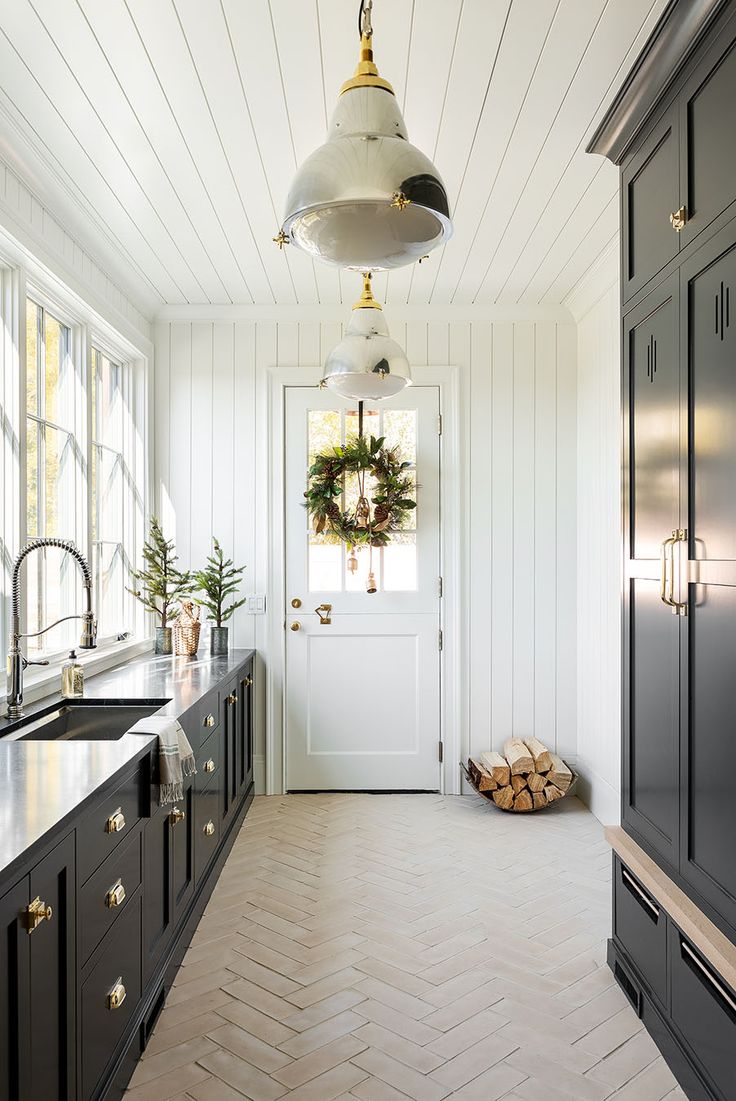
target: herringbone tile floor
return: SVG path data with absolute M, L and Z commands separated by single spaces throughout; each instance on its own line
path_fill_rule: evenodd
M 496 812 L 477 797 L 316 795 L 258 798 L 245 821 L 126 1097 L 130 1101 L 276 1101 L 279 1097 L 301 1101 L 437 1101 L 450 1096 L 468 1101 L 605 1101 L 674 1101 L 685 1097 L 603 963 L 610 924 L 610 853 L 597 820 L 574 798 L 540 815 L 516 816 Z

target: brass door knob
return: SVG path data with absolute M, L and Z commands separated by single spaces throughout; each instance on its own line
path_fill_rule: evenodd
M 203 828 L 204 834 L 209 837 L 215 834 L 215 826 L 212 821 L 208 821 Z
M 111 833 L 120 832 L 125 828 L 126 822 L 120 807 L 108 818 L 106 825 L 106 832 Z
M 121 880 L 118 880 L 116 884 L 108 891 L 105 897 L 105 905 L 110 909 L 120 906 L 125 899 L 126 895 L 125 889 Z
M 175 806 L 172 810 L 169 815 L 169 819 L 172 825 L 176 825 L 178 823 L 182 821 L 186 818 L 186 813 L 182 810 Z
M 206 773 L 211 773 L 215 771 L 215 764 L 214 760 L 210 758 L 205 763 L 202 770 Z
M 215 718 L 213 714 L 208 714 L 203 721 L 203 726 L 207 728 L 214 727 L 215 723 Z
M 302 603 L 301 599 L 297 598 L 293 598 L 291 602 L 292 608 L 297 609 L 301 607 Z
M 300 630 L 301 626 L 301 624 L 297 621 L 293 621 L 290 627 L 290 628 L 292 632 L 296 632 Z
M 122 981 L 122 976 L 119 977 L 107 996 L 106 1000 L 108 1009 L 113 1010 L 119 1009 L 122 1005 L 127 995 L 126 989 Z

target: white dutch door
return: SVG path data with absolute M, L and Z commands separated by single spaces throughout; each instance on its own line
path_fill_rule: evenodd
M 363 434 L 386 438 L 386 446 L 400 446 L 403 460 L 416 464 L 417 506 L 405 530 L 394 534 L 388 547 L 357 552 L 358 569 L 349 569 L 348 549 L 331 535 L 314 533 L 303 503 L 310 457 L 358 435 L 358 411 L 317 387 L 289 387 L 286 398 L 286 714 L 287 790 L 438 790 L 440 785 L 440 598 L 439 388 L 414 385 L 387 403 L 365 404 Z M 358 487 L 347 478 L 344 500 L 355 505 Z M 369 595 L 365 585 L 371 564 L 378 591 Z

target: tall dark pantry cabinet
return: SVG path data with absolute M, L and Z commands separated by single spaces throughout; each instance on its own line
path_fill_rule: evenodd
M 614 926 L 608 959 L 620 984 L 675 1071 L 689 1099 L 736 1099 L 736 0 L 675 0 L 667 9 L 588 148 L 620 165 L 623 473 L 624 499 L 622 828 L 607 831 L 614 848 Z

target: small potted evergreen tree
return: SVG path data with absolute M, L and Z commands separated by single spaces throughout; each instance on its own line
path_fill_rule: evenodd
M 166 540 L 157 518 L 151 517 L 149 539 L 143 545 L 143 569 L 131 572 L 137 586 L 128 590 L 150 611 L 156 615 L 159 621 L 155 629 L 155 642 L 154 653 L 159 654 L 172 654 L 172 631 L 169 620 L 182 598 L 192 593 L 195 586 L 193 574 L 176 568 L 178 557 L 175 552 L 174 541 Z
M 217 540 L 213 538 L 213 554 L 208 557 L 206 567 L 194 574 L 197 588 L 202 595 L 201 602 L 206 609 L 212 622 L 210 630 L 210 654 L 215 655 L 223 655 L 228 653 L 228 628 L 225 624 L 235 611 L 245 603 L 245 598 L 237 599 L 228 604 L 229 600 L 236 594 L 240 586 L 245 567 L 235 567 L 231 559 L 225 559 L 221 546 Z

